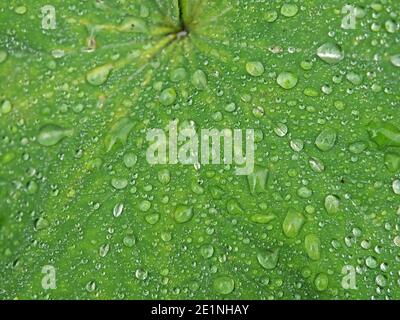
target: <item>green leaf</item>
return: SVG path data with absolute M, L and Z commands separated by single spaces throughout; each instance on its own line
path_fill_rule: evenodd
M 344 22 L 353 19 L 342 11 L 348 1 L 304 1 L 154 0 L 119 1 L 1 0 L 0 6 L 0 299 L 320 299 L 383 299 L 400 297 L 398 280 L 400 147 L 399 27 L 400 1 L 362 1 L 355 11 L 355 28 L 346 28 Z M 179 129 L 253 129 L 255 138 L 254 171 L 245 177 L 237 176 L 234 164 L 150 164 L 147 158 L 149 129 L 165 130 L 176 119 Z M 342 285 L 345 269 L 354 271 L 357 291 Z M 55 9 L 55 17 L 49 17 L 49 4 Z M 168 154 L 168 163 L 174 160 L 174 155 Z M 190 151 L 188 142 L 178 141 L 186 147 Z M 56 25 L 48 27 L 52 18 Z

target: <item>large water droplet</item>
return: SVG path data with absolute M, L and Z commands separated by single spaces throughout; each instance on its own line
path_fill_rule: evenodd
M 177 223 L 185 223 L 191 220 L 193 216 L 193 208 L 188 206 L 181 205 L 177 207 L 174 213 L 174 218 Z
M 334 146 L 336 142 L 337 136 L 336 130 L 329 128 L 322 130 L 321 132 L 316 139 L 315 144 L 316 145 L 318 149 L 325 152 L 331 150 Z
M 283 225 L 283 231 L 285 235 L 289 238 L 296 238 L 299 233 L 302 227 L 305 222 L 305 218 L 303 214 L 299 212 L 293 210 L 289 210 L 284 220 Z
M 271 270 L 275 268 L 277 266 L 279 258 L 279 249 L 276 249 L 272 251 L 260 251 L 257 255 L 257 259 L 259 263 L 264 269 Z
M 263 74 L 265 70 L 263 65 L 261 62 L 257 61 L 251 61 L 253 62 L 248 62 L 246 65 L 246 70 L 251 76 L 255 77 L 259 77 Z
M 229 294 L 234 291 L 235 286 L 235 282 L 234 281 L 231 277 L 226 276 L 222 276 L 220 277 L 219 277 L 214 280 L 213 287 L 216 292 L 225 295 Z
M 322 60 L 329 64 L 333 65 L 338 63 L 344 59 L 344 53 L 342 49 L 337 44 L 331 43 L 325 43 L 320 47 L 318 48 L 317 53 L 318 57 Z
M 325 207 L 326 211 L 330 214 L 334 214 L 339 212 L 340 202 L 338 198 L 336 196 L 332 195 L 328 195 L 325 199 Z
M 106 65 L 100 66 L 91 70 L 92 71 L 88 72 L 86 78 L 88 82 L 89 83 L 94 86 L 99 86 L 103 84 L 107 81 L 111 71 L 113 67 L 110 63 Z
M 168 88 L 163 91 L 160 96 L 160 101 L 164 106 L 168 106 L 173 104 L 176 100 L 177 96 L 176 92 L 174 88 Z
M 306 252 L 310 259 L 315 260 L 319 260 L 320 258 L 320 241 L 317 235 L 313 234 L 310 234 L 305 237 L 305 248 Z
M 205 90 L 207 87 L 207 78 L 205 73 L 201 70 L 196 70 L 198 71 L 195 71 L 192 77 L 191 81 L 195 88 L 196 88 L 199 90 Z
M 399 67 L 400 67 L 400 54 L 395 54 L 397 55 L 393 55 L 390 59 L 391 62 L 394 66 Z
M 57 125 L 49 124 L 42 127 L 37 137 L 37 139 L 38 143 L 44 146 L 50 147 L 55 145 L 65 138 L 70 136 L 74 133 L 72 129 L 65 129 Z
M 297 85 L 298 81 L 298 77 L 294 74 L 290 72 L 283 72 L 279 74 L 277 78 L 277 83 L 283 88 L 288 90 L 293 88 Z

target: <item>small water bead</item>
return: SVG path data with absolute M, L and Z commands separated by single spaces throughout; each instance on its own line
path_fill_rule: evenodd
M 385 23 L 385 28 L 387 32 L 392 33 L 397 33 L 395 32 L 399 30 L 399 27 L 397 23 L 396 22 L 396 21 L 391 20 L 387 20 Z
M 112 187 L 118 190 L 122 190 L 126 188 L 128 185 L 128 180 L 124 178 L 112 178 L 111 183 Z
M 327 213 L 331 214 L 335 214 L 339 212 L 340 205 L 340 201 L 339 198 L 334 195 L 330 195 L 326 196 L 324 205 L 327 212 Z
M 317 137 L 315 143 L 318 149 L 325 152 L 331 150 L 334 146 L 336 142 L 337 138 L 337 134 L 336 130 L 329 128 L 325 128 L 327 129 L 322 130 L 320 134 Z
M 328 287 L 329 283 L 329 279 L 327 275 L 324 273 L 319 273 L 314 280 L 314 284 L 315 286 L 318 291 L 325 291 Z
M 385 276 L 383 275 L 377 275 L 375 279 L 376 284 L 380 287 L 382 287 L 380 288 L 386 287 L 387 283 L 387 280 Z
M 362 84 L 363 80 L 362 76 L 353 72 L 349 72 L 346 76 L 346 79 L 351 83 L 355 85 L 359 85 Z
M 400 247 L 400 237 L 398 234 L 394 239 L 393 241 L 396 246 L 399 247 Z
M 305 60 L 307 61 L 302 61 L 300 64 L 300 65 L 303 70 L 307 71 L 311 70 L 313 66 L 313 62 L 311 61 L 309 61 Z
M 99 253 L 100 257 L 105 257 L 108 253 L 110 249 L 110 245 L 109 244 L 106 244 L 102 245 L 99 249 Z
M 396 55 L 391 56 L 390 60 L 393 65 L 397 67 L 400 67 L 400 54 L 396 54 Z
M 284 137 L 286 136 L 288 132 L 288 127 L 284 124 L 282 123 L 278 123 L 274 128 L 274 130 L 275 134 L 279 137 Z
M 15 12 L 20 15 L 23 15 L 27 12 L 27 8 L 24 6 L 19 6 L 15 8 Z
M 325 166 L 322 162 L 322 161 L 314 157 L 309 160 L 309 164 L 312 170 L 317 173 L 321 173 L 325 171 Z
M 0 64 L 6 61 L 7 57 L 8 57 L 8 55 L 7 51 L 0 49 Z
M 163 91 L 160 96 L 160 101 L 164 106 L 168 106 L 174 104 L 177 98 L 177 94 L 174 88 L 168 88 Z
M 278 85 L 287 90 L 294 88 L 297 85 L 298 81 L 298 77 L 294 74 L 290 72 L 282 72 L 278 75 L 277 80 Z
M 356 154 L 360 154 L 366 150 L 367 148 L 367 144 L 365 142 L 359 141 L 361 142 L 356 142 L 350 145 L 349 147 L 349 151 L 352 153 Z
M 181 205 L 177 207 L 174 213 L 174 218 L 177 223 L 182 224 L 180 223 L 185 223 L 191 220 L 193 216 L 193 208 L 188 206 Z
M 395 179 L 397 180 L 394 180 L 392 184 L 392 188 L 394 192 L 396 195 L 400 195 L 400 181 L 399 179 Z
M 113 211 L 113 215 L 114 217 L 118 217 L 122 215 L 124 209 L 124 205 L 121 203 L 119 204 L 118 204 L 114 207 Z
M 48 147 L 53 146 L 57 144 L 62 140 L 67 137 L 73 136 L 72 135 L 74 130 L 70 129 L 65 129 L 57 125 L 49 124 L 50 125 L 46 125 L 41 128 L 37 138 L 38 143 L 44 146 Z
M 147 279 L 148 275 L 148 272 L 145 270 L 141 269 L 137 269 L 135 273 L 135 277 L 139 280 L 143 281 Z
M 100 66 L 94 69 L 87 73 L 86 78 L 89 84 L 90 84 L 94 86 L 99 86 L 104 84 L 108 79 L 113 68 L 112 64 L 108 64 L 106 65 Z
M 139 209 L 144 212 L 147 212 L 151 207 L 151 202 L 147 200 L 143 200 L 139 205 Z
M 91 281 L 87 283 L 85 287 L 86 291 L 90 293 L 94 292 L 96 289 L 96 283 L 95 281 Z
M 196 71 L 195 71 L 191 79 L 193 86 L 199 90 L 204 90 L 206 89 L 208 84 L 207 81 L 207 77 L 203 70 L 198 70 Z
M 216 278 L 213 283 L 213 287 L 216 292 L 220 294 L 226 295 L 232 293 L 235 287 L 235 283 L 233 279 L 230 277 L 226 276 L 222 276 L 217 278 Z
M 299 9 L 297 5 L 296 4 L 292 4 L 286 3 L 288 4 L 283 4 L 281 8 L 281 14 L 286 17 L 292 17 L 296 15 L 298 13 Z
M 50 224 L 49 225 L 49 221 L 45 218 L 43 217 L 39 217 L 41 218 L 36 219 L 34 223 L 34 227 L 36 231 L 40 231 L 48 228 Z
M 279 259 L 279 249 L 276 249 L 272 251 L 266 250 L 260 251 L 257 255 L 257 259 L 259 263 L 264 269 L 269 270 L 275 269 L 278 263 Z
M 151 225 L 153 225 L 157 224 L 160 219 L 160 214 L 158 213 L 152 213 L 145 216 L 145 218 L 146 222 Z
M 285 235 L 289 238 L 293 238 L 297 237 L 300 232 L 301 229 L 305 222 L 305 218 L 303 214 L 297 211 L 290 209 L 292 210 L 289 210 L 284 220 L 282 228 Z
M 129 248 L 133 247 L 136 243 L 136 238 L 132 235 L 126 235 L 123 239 L 123 243 L 125 246 Z
M 248 62 L 246 65 L 246 70 L 251 76 L 255 77 L 259 77 L 263 74 L 265 70 L 263 65 L 261 62 L 257 61 L 252 61 L 254 62 Z
M 311 260 L 319 260 L 320 258 L 320 240 L 317 235 L 313 234 L 308 234 L 305 238 L 305 245 L 304 243 L 305 249 L 307 254 Z
M 206 259 L 208 259 L 212 257 L 214 253 L 214 247 L 212 245 L 208 244 L 201 246 L 200 251 L 201 255 Z
M 308 87 L 309 88 L 305 88 L 303 92 L 304 95 L 310 97 L 317 97 L 319 96 L 319 92 L 316 89 Z
M 171 175 L 169 170 L 168 169 L 164 169 L 158 172 L 158 179 L 162 184 L 167 185 L 171 180 Z
M 276 217 L 275 215 L 269 214 L 271 215 L 263 214 L 255 214 L 250 217 L 250 221 L 254 223 L 261 224 L 267 224 L 274 220 Z
M 336 44 L 332 43 L 329 42 L 324 44 L 318 48 L 317 53 L 318 57 L 325 62 L 332 65 L 337 64 L 343 60 L 344 58 L 344 53 L 340 46 Z
M 4 100 L 1 105 L 0 110 L 1 113 L 3 114 L 7 114 L 11 112 L 12 110 L 12 105 L 10 101 L 8 100 Z
M 311 197 L 313 193 L 312 190 L 304 186 L 300 187 L 297 191 L 297 195 L 301 198 L 306 199 Z
M 271 11 L 267 11 L 264 16 L 267 22 L 271 23 L 276 21 L 278 17 L 278 12 L 275 10 L 269 10 Z
M 304 146 L 304 142 L 302 140 L 298 139 L 294 139 L 290 141 L 290 147 L 291 147 L 293 151 L 297 152 L 301 152 L 303 150 Z
M 365 263 L 368 268 L 373 269 L 377 268 L 378 264 L 375 258 L 371 256 L 370 256 L 366 258 Z
M 183 68 L 177 68 L 171 72 L 171 76 L 170 77 L 171 81 L 175 82 L 179 82 L 185 80 L 187 76 L 187 73 L 185 69 Z
M 226 111 L 231 113 L 235 111 L 236 109 L 236 104 L 234 103 L 228 103 L 230 104 L 226 105 L 225 110 Z
M 28 182 L 27 187 L 26 189 L 29 194 L 34 194 L 38 191 L 39 187 L 37 183 L 36 182 L 32 180 L 33 181 Z
M 127 168 L 131 168 L 135 166 L 137 162 L 138 158 L 134 153 L 128 153 L 124 155 L 123 160 L 124 163 Z

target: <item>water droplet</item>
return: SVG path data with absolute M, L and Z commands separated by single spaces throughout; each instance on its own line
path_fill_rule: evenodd
M 330 128 L 326 128 L 328 129 L 325 129 L 320 133 L 316 139 L 315 144 L 316 145 L 318 149 L 325 152 L 331 150 L 334 146 L 336 142 L 337 138 L 337 134 L 335 130 Z
M 187 75 L 187 73 L 185 69 L 183 68 L 177 68 L 171 72 L 171 76 L 170 77 L 171 81 L 175 82 L 179 82 L 185 80 Z
M 304 186 L 300 187 L 297 191 L 298 196 L 305 199 L 310 198 L 312 196 L 313 192 L 312 190 Z
M 373 269 L 377 268 L 378 264 L 375 258 L 371 256 L 368 256 L 365 261 L 365 263 L 368 268 Z
M 400 180 L 397 179 L 393 181 L 392 186 L 393 190 L 396 195 L 400 195 Z
M 396 127 L 390 123 L 377 120 L 372 120 L 368 125 L 368 132 L 371 140 L 377 144 L 379 148 L 392 147 L 400 147 L 400 130 Z
M 305 249 L 307 254 L 311 260 L 319 260 L 320 258 L 320 240 L 317 235 L 313 234 L 308 234 L 305 238 Z
M 86 291 L 90 293 L 94 292 L 96 289 L 96 283 L 95 281 L 91 281 L 87 283 L 85 287 Z
M 266 21 L 270 23 L 271 23 L 277 20 L 278 16 L 278 12 L 275 10 L 269 10 L 271 11 L 267 11 L 264 16 L 265 16 Z
M 314 280 L 314 284 L 317 290 L 320 291 L 324 291 L 328 288 L 329 280 L 328 276 L 324 273 L 319 273 Z
M 279 74 L 277 78 L 277 83 L 283 88 L 288 90 L 293 88 L 297 85 L 298 81 L 298 77 L 294 74 L 290 72 L 283 72 Z
M 8 53 L 4 50 L 0 49 L 0 64 L 6 61 L 7 57 L 8 57 Z
M 337 44 L 331 43 L 325 43 L 320 47 L 318 48 L 317 53 L 318 57 L 325 62 L 332 65 L 341 62 L 344 58 L 344 53 L 341 48 Z
M 87 74 L 86 78 L 89 84 L 93 85 L 94 86 L 98 86 L 102 85 L 108 80 L 110 73 L 113 68 L 112 64 L 108 64 L 106 65 L 100 66 L 95 68 L 89 72 Z
M 177 223 L 185 223 L 191 220 L 193 216 L 193 208 L 187 206 L 181 205 L 177 207 L 174 213 L 174 218 Z
M 206 259 L 208 259 L 212 257 L 214 253 L 214 247 L 212 245 L 208 244 L 201 246 L 200 251 L 201 255 Z
M 136 238 L 132 235 L 126 235 L 123 239 L 123 244 L 127 247 L 131 248 L 132 247 L 136 244 Z
M 279 257 L 279 249 L 276 249 L 272 251 L 267 250 L 263 251 L 260 251 L 257 255 L 257 259 L 259 263 L 264 269 L 269 270 L 275 269 L 278 263 Z
M 168 88 L 163 91 L 160 96 L 160 101 L 164 106 L 168 106 L 173 104 L 176 100 L 177 96 L 176 92 L 174 88 Z
M 360 85 L 362 83 L 363 79 L 360 75 L 353 72 L 349 72 L 346 76 L 346 79 L 351 83 L 355 85 Z
M 356 154 L 360 154 L 367 149 L 367 144 L 365 142 L 359 141 L 361 142 L 356 142 L 350 145 L 349 147 L 349 151 L 352 153 Z
M 73 130 L 71 129 L 65 129 L 57 125 L 50 124 L 42 127 L 38 135 L 37 140 L 40 145 L 49 147 L 57 144 L 62 140 L 67 137 L 69 137 L 73 134 Z
M 325 199 L 325 208 L 328 214 L 335 214 L 339 212 L 340 203 L 339 198 L 333 195 L 327 195 Z
M 113 211 L 113 215 L 114 217 L 118 217 L 122 215 L 124 209 L 124 205 L 121 203 L 119 204 L 118 204 L 114 207 Z
M 283 4 L 281 8 L 281 14 L 286 17 L 291 17 L 295 16 L 298 12 L 298 7 L 296 4 L 292 4 L 286 3 L 287 4 Z
M 49 223 L 47 219 L 43 217 L 39 217 L 41 218 L 36 219 L 34 223 L 35 230 L 39 231 L 42 230 L 47 229 L 49 227 Z
M 27 8 L 24 6 L 19 6 L 15 8 L 15 12 L 20 15 L 23 15 L 27 12 Z
M 243 211 L 241 207 L 237 201 L 232 199 L 231 199 L 227 201 L 227 210 L 229 214 L 234 215 L 239 215 L 243 213 Z
M 283 231 L 285 235 L 289 238 L 293 238 L 297 237 L 300 232 L 301 229 L 305 222 L 305 218 L 303 214 L 299 212 L 293 210 L 289 210 L 284 220 L 283 225 Z
M 219 277 L 214 280 L 213 287 L 216 292 L 220 294 L 226 295 L 232 293 L 235 287 L 235 283 L 233 279 L 230 277 L 226 276 L 222 276 L 220 277 Z
M 298 139 L 294 139 L 290 141 L 290 147 L 291 147 L 293 151 L 298 152 L 302 151 L 304 147 L 304 142 L 302 140 Z
M 0 110 L 1 113 L 3 114 L 7 114 L 11 112 L 12 110 L 12 105 L 10 101 L 8 100 L 4 100 L 1 105 Z
M 325 168 L 325 166 L 322 162 L 322 161 L 316 158 L 312 158 L 309 160 L 309 164 L 312 170 L 317 173 L 321 173 L 324 172 Z
M 380 287 L 382 287 L 380 288 L 386 287 L 387 283 L 387 280 L 385 276 L 383 275 L 377 275 L 375 279 L 376 284 Z
M 159 171 L 158 175 L 158 179 L 161 183 L 165 185 L 169 184 L 169 183 L 171 179 L 171 175 L 169 170 L 168 169 L 164 169 L 160 171 Z
M 147 279 L 148 275 L 148 272 L 145 270 L 141 269 L 137 269 L 135 273 L 135 277 L 139 280 L 143 281 Z
M 145 218 L 146 222 L 151 225 L 155 225 L 160 219 L 160 214 L 158 213 L 152 213 L 145 216 Z
M 111 183 L 112 187 L 118 190 L 121 190 L 126 188 L 128 184 L 128 180 L 124 178 L 112 178 Z
M 255 214 L 250 217 L 250 221 L 254 223 L 263 224 L 267 224 L 269 223 L 277 217 L 274 215 L 259 214 Z
M 282 123 L 278 123 L 274 128 L 274 130 L 275 134 L 279 137 L 284 137 L 286 136 L 288 132 L 288 127 L 284 124 Z
M 108 244 L 103 244 L 99 249 L 99 253 L 100 257 L 105 257 L 108 253 L 110 249 L 110 245 Z
M 113 125 L 110 131 L 105 137 L 104 144 L 105 142 L 106 151 L 109 152 L 115 144 L 119 141 L 120 143 L 124 145 L 128 139 L 129 135 L 132 130 L 134 126 L 134 124 L 132 120 L 128 118 L 122 118 Z
M 134 153 L 129 153 L 125 154 L 123 159 L 124 163 L 127 168 L 131 168 L 135 166 L 137 162 L 138 158 Z
M 205 90 L 207 87 L 207 77 L 203 70 L 198 70 L 196 71 L 195 71 L 192 77 L 191 81 L 195 88 L 196 88 L 199 90 Z
M 390 60 L 393 65 L 397 67 L 400 67 L 400 54 L 396 54 L 396 55 L 391 56 Z
M 255 77 L 259 77 L 263 74 L 265 70 L 263 65 L 262 63 L 257 61 L 252 61 L 254 62 L 248 62 L 246 65 L 246 70 L 251 76 Z
M 151 202 L 147 200 L 143 200 L 139 205 L 139 209 L 144 212 L 148 212 L 146 211 L 150 210 L 151 206 Z
M 264 193 L 266 190 L 266 186 L 268 178 L 268 171 L 266 168 L 260 167 L 256 167 L 254 171 L 249 176 L 248 174 L 247 179 L 249 187 L 251 194 L 255 194 Z
M 392 152 L 388 152 L 390 153 L 386 153 L 384 159 L 385 165 L 389 171 L 394 173 L 399 171 L 400 169 L 400 154 L 399 154 Z

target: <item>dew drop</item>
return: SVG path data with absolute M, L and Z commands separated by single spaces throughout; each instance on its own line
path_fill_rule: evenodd
M 278 263 L 279 257 L 279 249 L 276 249 L 272 251 L 267 250 L 265 251 L 260 251 L 257 255 L 257 259 L 259 263 L 264 269 L 269 270 L 275 269 Z
M 174 88 L 168 88 L 163 91 L 160 96 L 160 101 L 164 106 L 168 106 L 173 104 L 176 100 L 177 96 L 176 92 Z
M 289 210 L 284 220 L 283 225 L 283 231 L 285 235 L 289 238 L 293 238 L 297 237 L 300 232 L 301 229 L 305 222 L 305 218 L 303 214 L 294 210 Z
M 263 65 L 261 62 L 257 61 L 251 61 L 253 62 L 248 62 L 246 65 L 246 70 L 251 76 L 255 77 L 259 77 L 263 74 L 265 70 Z
M 278 75 L 277 80 L 278 85 L 287 90 L 294 88 L 297 85 L 298 81 L 298 77 L 294 74 L 290 72 L 283 72 Z
M 73 134 L 73 130 L 71 129 L 65 129 L 57 125 L 49 124 L 42 127 L 37 137 L 37 142 L 43 146 L 49 147 L 57 144 L 62 140 L 67 137 L 71 136 Z
M 337 44 L 331 43 L 325 43 L 320 47 L 318 48 L 317 53 L 318 57 L 325 62 L 332 65 L 336 64 L 340 62 L 344 59 L 344 53 L 342 49 Z
M 396 54 L 396 55 L 391 56 L 390 60 L 393 65 L 397 67 L 400 67 L 400 54 Z
M 181 205 L 177 207 L 174 213 L 174 218 L 177 223 L 185 223 L 191 220 L 193 216 L 193 208 L 187 206 Z
M 199 90 L 205 90 L 207 87 L 207 77 L 203 70 L 198 70 L 196 71 L 195 71 L 192 77 L 191 81 L 194 87 L 198 89 Z
M 232 293 L 235 287 L 235 283 L 233 279 L 230 277 L 226 276 L 222 276 L 217 278 L 216 278 L 213 283 L 213 287 L 216 292 L 220 294 L 226 295 Z
M 124 209 L 124 205 L 121 203 L 119 204 L 118 204 L 114 207 L 113 211 L 113 215 L 114 217 L 118 217 L 122 215 Z
M 332 195 L 328 195 L 325 199 L 325 208 L 328 214 L 335 214 L 339 212 L 340 202 L 338 198 L 336 196 Z
M 94 68 L 94 69 L 87 73 L 86 80 L 87 78 L 88 83 L 94 86 L 98 86 L 102 85 L 108 80 L 110 73 L 113 68 L 113 66 L 109 64 L 101 66 Z

